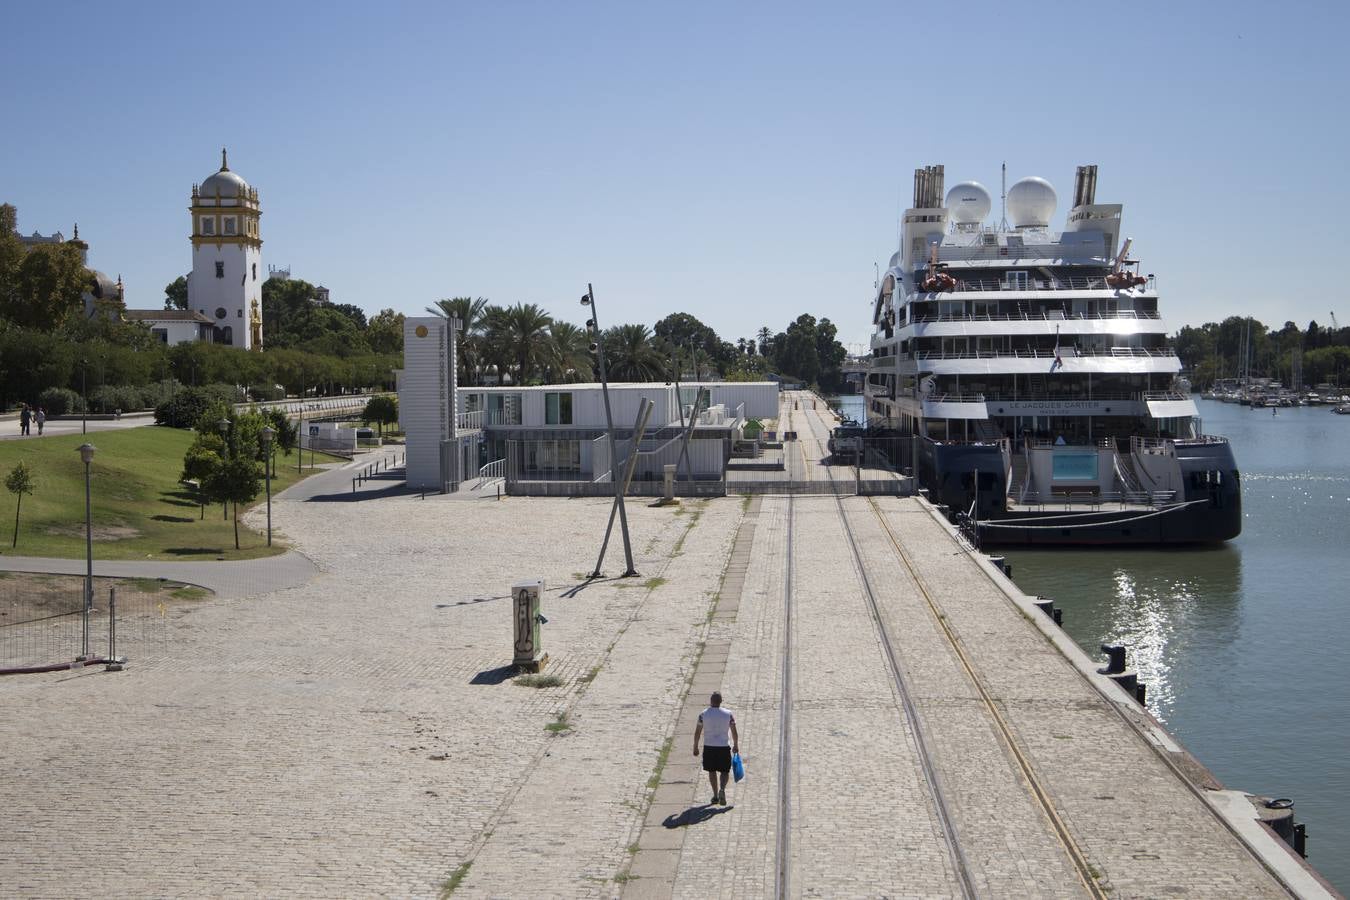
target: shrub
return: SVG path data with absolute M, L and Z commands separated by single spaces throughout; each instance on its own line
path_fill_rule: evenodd
M 141 398 L 140 391 L 137 387 L 125 386 L 103 385 L 90 392 L 89 397 L 90 406 L 93 411 L 106 414 L 119 410 L 126 412 L 141 409 Z
M 256 402 L 275 401 L 285 399 L 285 389 L 276 385 L 251 385 L 248 390 L 249 400 Z
M 80 395 L 74 391 L 66 388 L 54 387 L 45 388 L 39 395 L 38 405 L 45 410 L 48 416 L 61 416 L 80 412 L 83 404 Z
M 214 398 L 208 395 L 207 389 L 190 387 L 181 389 L 171 397 L 158 405 L 155 410 L 155 420 L 156 424 L 185 429 L 193 427 L 211 405 Z
M 139 389 L 141 408 L 153 409 L 172 397 L 175 393 L 183 387 L 179 382 L 171 380 L 143 385 Z
M 220 400 L 232 405 L 236 403 L 245 402 L 247 398 L 243 389 L 237 386 L 224 383 L 209 383 L 202 388 L 209 400 Z

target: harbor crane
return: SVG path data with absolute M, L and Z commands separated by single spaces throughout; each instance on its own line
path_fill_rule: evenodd
M 1333 331 L 1334 330 L 1339 330 L 1340 326 L 1338 324 L 1334 311 L 1329 311 L 1330 318 Z

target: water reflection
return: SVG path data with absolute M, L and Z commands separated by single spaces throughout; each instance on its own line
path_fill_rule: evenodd
M 1202 642 L 1211 661 L 1239 638 L 1242 578 L 1240 551 L 1232 545 L 1198 551 L 1065 551 L 1026 551 L 1009 554 L 1016 581 L 1026 589 L 1053 598 L 1065 611 L 1064 629 L 1094 657 L 1102 643 L 1119 643 L 1129 648 L 1129 663 L 1148 686 L 1148 708 L 1165 722 L 1191 674 L 1193 644 Z

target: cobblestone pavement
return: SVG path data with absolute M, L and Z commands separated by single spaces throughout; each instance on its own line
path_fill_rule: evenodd
M 95 895 L 435 896 L 458 866 L 473 863 L 456 896 L 515 894 L 609 896 L 641 821 L 650 776 L 673 717 L 741 511 L 735 500 L 688 506 L 683 513 L 632 502 L 629 514 L 642 579 L 598 582 L 563 597 L 593 561 L 609 506 L 607 500 L 456 501 L 413 496 L 346 504 L 276 501 L 274 519 L 312 559 L 320 574 L 301 587 L 233 600 L 218 598 L 169 612 L 170 654 L 160 661 L 132 661 L 125 672 L 28 676 L 0 681 L 0 740 L 6 773 L 0 784 L 0 895 L 27 897 Z M 510 583 L 533 575 L 546 578 L 544 645 L 562 685 L 535 690 L 503 680 L 511 655 Z M 544 729 L 562 712 L 571 728 L 557 736 Z

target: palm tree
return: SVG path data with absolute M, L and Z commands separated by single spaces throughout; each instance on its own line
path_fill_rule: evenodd
M 589 349 L 590 339 L 586 331 L 572 323 L 555 321 L 550 325 L 545 367 L 548 380 L 555 383 L 570 381 L 590 381 L 593 377 L 592 357 Z
M 477 375 L 481 364 L 482 334 L 484 313 L 488 306 L 488 301 L 484 298 L 455 297 L 437 300 L 434 305 L 426 307 L 427 311 L 438 316 L 460 319 L 463 330 L 458 346 L 458 380 L 460 384 L 478 383 Z
M 758 341 L 758 351 L 761 356 L 769 356 L 769 347 L 773 334 L 767 326 L 763 326 L 757 333 Z
M 504 312 L 505 334 L 516 365 L 517 384 L 526 384 L 540 365 L 546 361 L 549 336 L 548 328 L 553 323 L 551 318 L 539 305 L 519 303 Z
M 668 361 L 655 345 L 651 333 L 644 324 L 624 324 L 607 329 L 603 337 L 606 360 L 607 376 L 614 381 L 651 381 L 662 379 L 668 366 Z
M 480 333 L 477 339 L 479 356 L 484 372 L 491 368 L 498 377 L 498 384 L 504 383 L 504 377 L 510 366 L 510 361 L 513 357 L 511 350 L 508 321 L 508 308 L 492 305 L 485 308 L 482 314 Z

